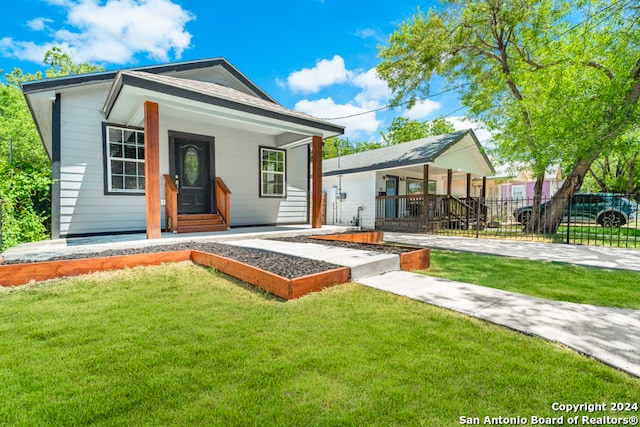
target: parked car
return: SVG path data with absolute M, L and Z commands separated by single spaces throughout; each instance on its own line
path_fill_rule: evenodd
M 626 224 L 630 220 L 635 219 L 638 211 L 638 204 L 619 195 L 611 193 L 577 193 L 571 198 L 571 202 L 565 206 L 564 215 L 563 219 L 567 220 L 570 209 L 571 215 L 571 221 L 595 222 L 603 227 L 620 227 Z M 532 214 L 532 206 L 525 206 L 517 209 L 513 212 L 515 219 L 522 224 L 526 225 Z M 549 205 L 550 201 L 541 204 L 541 214 L 544 215 L 545 207 Z

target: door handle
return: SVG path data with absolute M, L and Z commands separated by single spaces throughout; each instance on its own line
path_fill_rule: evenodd
M 176 188 L 179 189 L 180 189 L 180 184 L 179 177 L 176 173 L 175 178 Z

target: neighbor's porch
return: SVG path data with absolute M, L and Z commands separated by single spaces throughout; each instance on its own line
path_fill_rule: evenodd
M 379 190 L 375 201 L 375 228 L 380 230 L 431 231 L 442 229 L 458 229 L 485 228 L 487 221 L 487 207 L 484 202 L 486 198 L 487 186 L 487 178 L 456 170 L 439 168 L 429 164 L 421 166 L 423 176 L 417 177 L 417 167 L 386 171 L 377 180 Z

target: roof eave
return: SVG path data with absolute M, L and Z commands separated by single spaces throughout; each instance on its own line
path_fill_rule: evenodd
M 113 83 L 103 109 L 105 116 L 108 120 L 118 99 L 124 88 L 128 86 L 159 93 L 166 94 L 191 101 L 200 102 L 209 105 L 233 110 L 268 118 L 297 124 L 322 130 L 334 135 L 340 135 L 344 133 L 344 127 L 320 120 L 314 120 L 281 113 L 246 104 L 185 88 L 171 85 L 165 83 L 147 79 L 127 73 L 120 72 Z

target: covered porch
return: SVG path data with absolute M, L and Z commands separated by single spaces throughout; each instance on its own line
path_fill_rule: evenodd
M 385 184 L 384 191 L 379 191 L 376 197 L 375 212 L 375 228 L 380 230 L 397 231 L 433 231 L 443 229 L 483 229 L 487 222 L 487 207 L 484 202 L 486 198 L 486 177 L 457 170 L 439 168 L 431 164 L 425 164 L 420 167 L 386 171 L 379 180 Z
M 487 189 L 487 181 L 485 177 L 494 173 L 494 169 L 472 130 L 468 129 L 362 152 L 324 161 L 324 187 L 327 195 L 326 223 L 331 224 L 356 225 L 383 230 L 401 230 L 424 231 L 445 228 L 467 228 L 482 225 L 486 222 L 486 208 L 483 204 Z
M 146 216 L 146 236 L 150 239 L 158 239 L 163 231 L 182 233 L 222 231 L 232 226 L 259 225 L 310 224 L 315 228 L 321 227 L 321 156 L 310 154 L 321 153 L 323 139 L 343 133 L 343 128 L 283 107 L 269 99 L 241 92 L 219 84 L 175 78 L 134 71 L 118 72 L 104 107 L 105 116 L 109 122 L 140 128 L 144 131 L 144 170 L 143 174 Z

